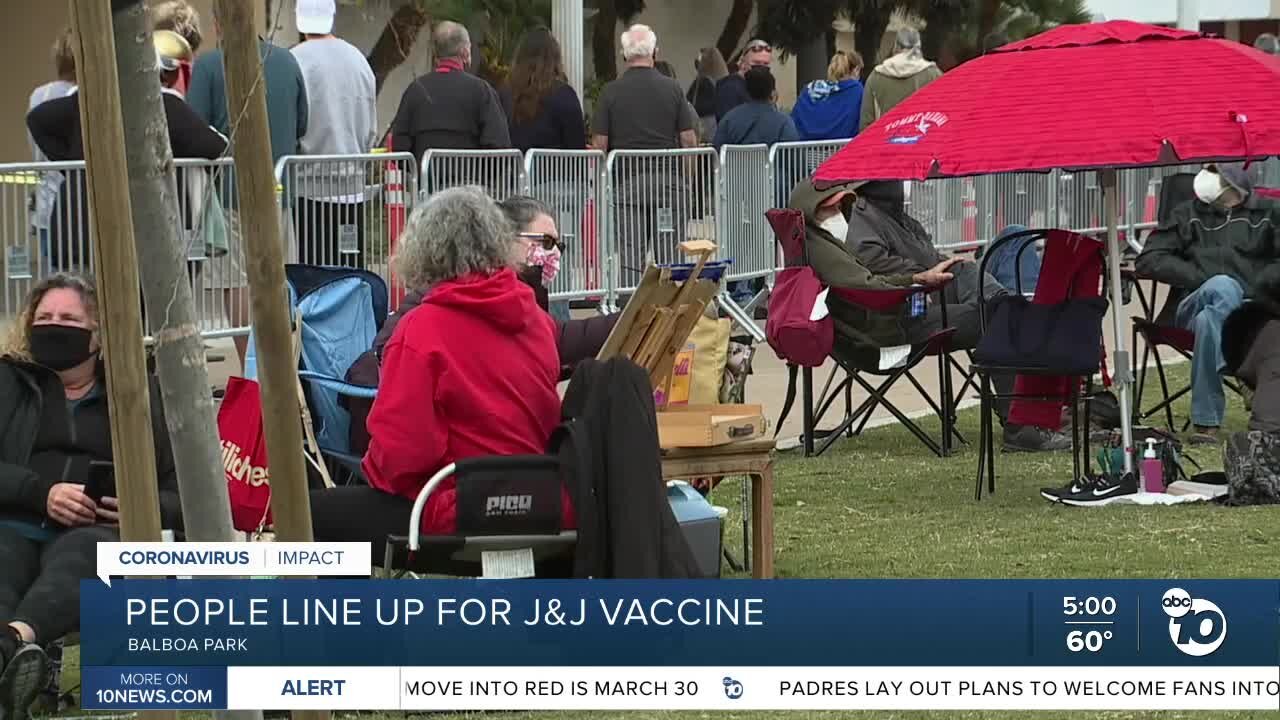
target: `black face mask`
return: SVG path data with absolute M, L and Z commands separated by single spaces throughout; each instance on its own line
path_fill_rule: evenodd
M 90 330 L 81 327 L 52 324 L 33 325 L 30 334 L 31 355 L 34 361 L 55 371 L 64 371 L 77 366 L 91 358 L 96 353 L 90 349 L 92 334 Z

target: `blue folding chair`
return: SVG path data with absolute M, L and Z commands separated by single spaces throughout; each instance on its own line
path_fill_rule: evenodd
M 385 281 L 374 273 L 354 268 L 289 264 L 286 268 L 291 313 L 300 342 L 299 377 L 313 423 L 318 449 L 332 470 L 343 477 L 343 485 L 361 479 L 360 468 L 362 457 L 352 453 L 350 442 L 350 415 L 342 401 L 343 397 L 373 399 L 377 388 L 345 382 L 346 373 L 357 358 L 371 347 L 388 314 L 389 294 Z M 254 343 L 251 335 L 246 361 L 246 378 L 256 375 Z

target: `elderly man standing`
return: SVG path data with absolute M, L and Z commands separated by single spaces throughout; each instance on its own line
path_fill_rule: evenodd
M 603 89 L 593 114 L 591 128 L 593 147 L 604 151 L 629 149 L 655 151 L 694 147 L 697 143 L 698 117 L 676 81 L 659 73 L 654 67 L 657 51 L 657 36 L 650 27 L 635 24 L 620 36 L 623 56 L 628 66 L 623 74 Z M 636 283 L 650 260 L 667 263 L 675 259 L 676 249 L 684 232 L 684 220 L 694 215 L 688 181 L 698 173 L 692 161 L 686 165 L 671 157 L 625 157 L 619 167 L 621 181 L 614 195 L 618 218 L 617 235 L 624 284 Z
M 485 81 L 466 72 L 472 61 L 472 43 L 467 29 L 456 22 L 444 21 L 437 25 L 432 36 L 435 65 L 433 71 L 418 77 L 405 90 L 392 126 L 394 151 L 411 151 L 420 163 L 427 149 L 502 149 L 511 147 L 509 128 L 496 91 Z
M 895 44 L 895 54 L 876 66 L 868 78 L 861 106 L 860 130 L 864 129 L 920 88 L 942 75 L 935 62 L 924 59 L 921 48 L 920 32 L 910 28 L 904 28 L 898 32 Z
M 1191 442 L 1209 444 L 1218 442 L 1217 434 L 1225 415 L 1225 396 L 1221 374 L 1225 366 L 1222 347 L 1222 333 L 1225 320 L 1265 281 L 1280 272 L 1280 245 L 1276 237 L 1277 207 L 1270 201 L 1254 196 L 1247 172 L 1238 164 L 1207 165 L 1194 180 L 1195 197 L 1174 208 L 1171 218 L 1150 235 L 1135 264 L 1138 274 L 1189 292 L 1176 307 L 1176 325 L 1194 332 L 1195 340 L 1192 361 L 1192 422 L 1196 427 Z

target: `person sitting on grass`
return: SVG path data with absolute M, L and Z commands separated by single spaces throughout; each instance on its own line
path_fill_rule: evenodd
M 1274 272 L 1280 257 L 1280 245 L 1276 237 L 1277 207 L 1273 201 L 1256 196 L 1246 171 L 1238 164 L 1209 164 L 1197 174 L 1194 183 L 1196 197 L 1176 206 L 1170 218 L 1150 235 L 1134 266 L 1140 277 L 1153 279 L 1189 293 L 1178 304 L 1174 321 L 1180 327 L 1194 332 L 1195 340 L 1191 365 L 1193 444 L 1216 444 L 1225 413 L 1226 401 L 1221 374 L 1225 366 L 1222 351 L 1222 328 L 1226 318 L 1248 298 L 1265 272 Z
M 100 356 L 97 297 L 91 281 L 71 274 L 54 274 L 35 285 L 0 357 L 0 516 L 0 719 L 26 718 L 32 702 L 48 683 L 48 661 L 41 647 L 79 629 L 80 580 L 96 577 L 96 544 L 100 541 L 118 541 L 119 506 L 112 476 L 112 444 L 104 369 Z M 164 527 L 180 531 L 182 520 L 174 465 L 157 383 L 151 382 L 152 429 L 158 477 L 161 519 Z

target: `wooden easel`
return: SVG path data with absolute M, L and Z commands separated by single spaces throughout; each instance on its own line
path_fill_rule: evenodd
M 694 240 L 681 243 L 680 247 L 695 263 L 687 279 L 680 282 L 673 280 L 671 269 L 650 265 L 598 356 L 599 361 L 620 355 L 630 359 L 648 372 L 652 388 L 659 388 L 670 378 L 676 356 L 686 343 L 698 320 L 718 291 L 718 282 L 699 278 L 706 263 L 716 251 L 716 244 L 705 240 Z

